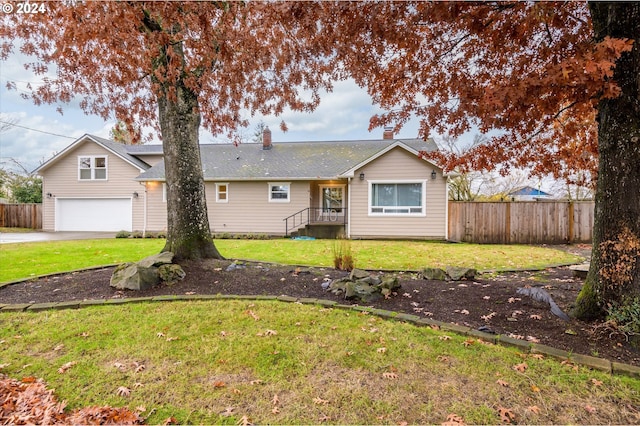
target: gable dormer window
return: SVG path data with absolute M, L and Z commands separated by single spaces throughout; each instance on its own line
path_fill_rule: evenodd
M 80 156 L 78 159 L 78 180 L 107 180 L 107 156 Z

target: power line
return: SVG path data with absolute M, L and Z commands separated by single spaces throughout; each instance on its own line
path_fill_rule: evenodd
M 67 138 L 70 139 L 77 139 L 75 138 L 70 136 L 58 134 L 46 131 L 39 130 L 9 122 L 0 119 L 0 123 L 15 127 L 16 127 L 28 130 L 50 135 Z

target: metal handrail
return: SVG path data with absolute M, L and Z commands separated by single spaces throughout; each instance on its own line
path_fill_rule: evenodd
M 316 223 L 332 223 L 336 224 L 342 222 L 342 224 L 346 226 L 347 220 L 346 208 L 334 208 L 308 207 L 291 215 L 284 219 L 285 223 L 285 236 L 289 236 L 289 231 L 296 229 L 308 224 Z

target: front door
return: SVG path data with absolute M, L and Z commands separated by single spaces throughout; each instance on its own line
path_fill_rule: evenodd
M 320 202 L 321 204 L 317 220 L 334 222 L 344 220 L 344 198 L 345 186 L 320 186 Z

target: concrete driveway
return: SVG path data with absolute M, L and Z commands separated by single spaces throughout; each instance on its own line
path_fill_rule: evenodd
M 35 242 L 45 241 L 68 240 L 104 239 L 109 238 L 115 238 L 116 232 L 37 232 L 15 233 L 0 232 L 0 244 L 12 243 Z

